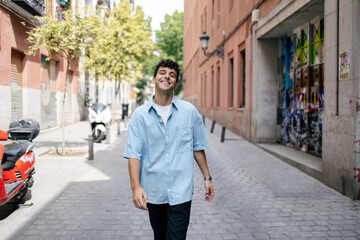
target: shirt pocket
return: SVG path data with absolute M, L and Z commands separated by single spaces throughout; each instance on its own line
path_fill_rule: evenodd
M 177 153 L 188 152 L 192 151 L 193 133 L 193 127 L 191 126 L 179 126 L 177 127 L 176 128 L 176 151 Z

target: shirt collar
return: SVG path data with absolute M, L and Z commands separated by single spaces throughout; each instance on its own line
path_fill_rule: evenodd
M 155 96 L 154 94 L 149 100 L 147 104 L 148 111 L 150 111 L 151 108 L 154 108 L 155 109 L 154 105 L 154 101 L 153 100 Z M 173 95 L 172 102 L 172 106 L 177 110 L 178 110 L 179 102 L 179 100 L 174 96 Z

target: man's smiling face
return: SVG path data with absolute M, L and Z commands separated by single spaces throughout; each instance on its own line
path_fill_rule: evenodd
M 172 69 L 165 67 L 160 67 L 157 73 L 156 77 L 153 78 L 153 82 L 155 85 L 156 92 L 157 91 L 159 91 L 169 93 L 174 91 L 177 86 L 176 77 L 176 71 L 173 69 Z

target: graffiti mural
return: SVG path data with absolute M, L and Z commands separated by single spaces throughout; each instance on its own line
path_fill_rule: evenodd
M 324 73 L 323 64 L 323 52 L 324 30 L 323 20 L 319 20 L 316 24 L 310 24 L 290 36 L 285 36 L 282 40 L 281 63 L 281 70 L 279 80 L 279 84 L 278 121 L 280 132 L 280 140 L 283 144 L 290 145 L 307 152 L 311 152 L 317 154 L 321 154 L 322 150 L 322 117 L 324 109 L 324 82 L 323 77 Z
M 354 168 L 355 174 L 354 178 L 357 183 L 360 183 L 360 168 Z M 356 200 L 360 200 L 360 192 L 359 190 L 356 196 Z

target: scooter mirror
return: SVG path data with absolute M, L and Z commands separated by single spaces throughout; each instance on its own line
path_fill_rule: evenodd
M 0 140 L 8 140 L 8 136 L 5 131 L 0 130 Z

